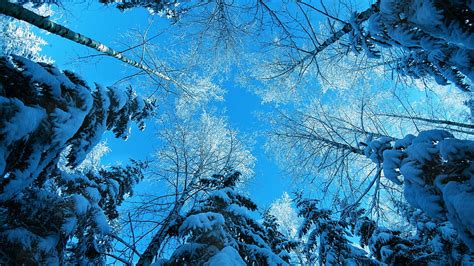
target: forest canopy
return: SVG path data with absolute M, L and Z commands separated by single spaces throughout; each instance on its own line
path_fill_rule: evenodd
M 422 265 L 474 265 L 474 0 L 328 0 L 312 1 L 224 0 L 64 1 L 0 0 L 0 265 Z

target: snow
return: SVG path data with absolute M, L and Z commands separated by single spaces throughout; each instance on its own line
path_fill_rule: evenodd
M 61 229 L 66 235 L 70 235 L 71 234 L 75 231 L 77 227 L 77 223 L 78 221 L 76 217 L 69 217 L 67 218 L 66 218 L 64 223 L 62 224 Z
M 401 174 L 402 174 L 405 179 L 417 184 L 422 185 L 425 183 L 423 177 L 423 170 L 421 166 L 418 162 L 414 161 L 412 161 L 405 159 L 407 160 L 404 160 L 401 168 L 400 169 Z
M 108 109 L 109 109 L 110 101 L 106 92 L 99 86 L 97 86 L 97 90 L 95 93 L 95 97 L 100 97 L 102 106 L 100 106 L 100 110 L 95 110 L 98 108 L 95 104 L 86 118 L 90 119 L 90 123 L 85 130 L 89 131 L 89 134 L 86 139 L 85 134 L 81 134 L 81 136 L 72 140 L 71 144 L 75 145 L 73 150 L 72 148 L 70 152 L 74 152 L 75 157 L 75 161 L 70 161 L 69 164 L 73 166 L 76 166 L 82 163 L 87 157 L 97 146 L 106 130 L 106 121 Z M 103 118 L 100 120 L 98 119 Z
M 451 139 L 447 139 L 440 142 L 438 146 L 440 154 L 443 159 L 456 161 L 457 160 L 470 160 L 474 159 L 474 141 L 464 140 Z
M 82 110 L 74 108 L 70 108 L 69 110 L 63 110 L 56 107 L 50 115 L 54 126 L 54 130 L 53 143 L 64 144 L 69 139 L 73 137 L 75 133 L 79 130 L 86 115 L 86 110 Z
M 46 118 L 46 114 L 45 110 L 35 107 L 27 106 L 22 103 L 19 99 L 15 98 L 11 98 L 11 99 L 0 96 L 0 107 L 2 111 L 8 106 L 9 112 L 5 112 L 4 114 L 8 120 L 3 128 L 0 128 L 0 133 L 3 137 L 2 143 L 4 141 L 7 145 L 12 143 L 17 140 L 28 137 L 28 135 L 38 128 L 41 122 Z M 15 110 L 14 115 L 9 117 L 9 114 L 13 105 Z
M 5 200 L 9 199 L 26 187 L 35 179 L 32 176 L 32 172 L 37 168 L 40 162 L 41 157 L 41 153 L 37 150 L 35 150 L 36 146 L 32 146 L 34 151 L 27 159 L 27 167 L 24 169 L 16 169 L 9 174 L 15 177 L 14 179 L 8 178 L 9 182 L 4 186 L 3 193 L 0 194 L 0 200 Z
M 413 143 L 430 143 L 439 141 L 448 138 L 455 138 L 452 134 L 447 131 L 443 130 L 438 130 L 437 129 L 433 130 L 421 131 L 418 135 L 413 141 Z
M 37 82 L 41 84 L 47 84 L 46 88 L 47 88 L 52 95 L 57 98 L 61 98 L 61 92 L 60 81 L 56 77 L 52 75 L 44 68 L 32 61 L 22 57 L 13 55 L 12 57 L 21 64 L 18 68 L 22 69 L 23 74 L 31 78 L 32 82 Z
M 133 95 L 135 96 L 135 100 L 137 104 L 137 110 L 143 110 L 145 107 L 145 100 L 139 95 Z
M 33 33 L 32 26 L 28 23 L 21 21 L 11 19 L 6 16 L 0 16 L 0 36 L 3 36 L 0 39 L 0 55 L 14 55 L 23 56 L 37 62 L 53 63 L 51 59 L 40 54 L 43 46 L 47 44 L 45 40 Z M 45 8 L 39 8 L 33 11 L 39 13 L 45 16 L 52 14 L 52 11 L 49 7 L 46 11 Z M 46 8 L 46 5 L 42 6 Z
M 450 223 L 446 223 L 441 226 L 437 228 L 441 233 L 442 238 L 450 242 L 453 242 L 457 239 L 455 239 L 457 236 L 457 232 Z
M 388 261 L 389 259 L 394 253 L 389 246 L 383 246 L 380 250 L 381 256 L 381 260 L 384 261 Z
M 376 239 L 372 241 L 374 241 L 379 242 L 384 244 L 389 242 L 392 238 L 392 235 L 388 233 L 384 232 L 383 232 L 376 234 Z
M 222 189 L 214 191 L 209 194 L 209 198 L 217 198 L 221 199 L 224 203 L 229 204 L 230 204 L 231 200 L 228 195 L 227 193 L 232 190 L 228 189 L 227 187 L 226 189 Z
M 427 186 L 421 186 L 418 184 L 407 181 L 405 184 L 404 194 L 406 199 L 413 207 L 422 209 L 426 214 L 435 219 L 445 220 L 446 218 L 442 196 L 438 194 L 434 188 Z
M 59 237 L 58 235 L 50 235 L 45 237 L 39 238 L 38 247 L 40 250 L 47 253 L 53 251 L 56 247 L 58 243 Z
M 180 232 L 185 232 L 190 230 L 197 229 L 205 231 L 209 231 L 218 226 L 224 226 L 225 220 L 222 214 L 211 212 L 206 213 L 200 213 L 193 215 L 188 216 L 179 229 Z
M 263 255 L 266 259 L 267 266 L 268 265 L 288 265 L 280 257 L 273 253 L 271 249 L 268 247 L 262 247 L 254 245 L 248 244 L 246 246 L 247 249 L 251 250 L 250 253 L 259 254 Z
M 435 8 L 432 1 L 422 0 L 415 0 L 411 2 L 411 6 L 409 10 L 413 11 L 413 14 L 409 16 L 409 21 L 410 21 L 420 26 L 424 26 L 428 28 L 442 24 L 443 15 L 442 17 L 441 11 Z
M 398 7 L 397 6 L 399 5 L 398 1 L 394 0 L 384 0 L 380 2 L 380 12 L 384 14 L 385 15 L 396 14 L 398 10 L 397 11 Z
M 364 155 L 368 158 L 373 162 L 377 164 L 379 164 L 383 163 L 383 154 L 384 150 L 392 148 L 391 147 L 391 141 L 394 139 L 387 137 L 382 137 L 368 142 L 367 146 L 364 150 Z
M 123 90 L 116 87 L 109 87 L 108 89 L 111 94 L 111 99 L 112 97 L 113 101 L 116 101 L 116 105 L 111 105 L 114 107 L 113 112 L 116 112 L 124 107 L 128 100 L 128 96 L 127 95 Z
M 384 28 L 383 24 L 381 20 L 381 15 L 377 13 L 376 13 L 369 18 L 368 29 L 372 34 L 377 34 L 375 35 L 382 34 L 383 34 L 384 30 Z
M 26 248 L 31 248 L 34 240 L 35 239 L 35 235 L 31 233 L 31 232 L 24 228 L 16 228 L 14 229 L 6 230 L 3 234 L 5 235 L 7 240 L 12 243 L 16 244 L 20 244 L 22 246 Z
M 115 195 L 117 195 L 120 191 L 120 185 L 117 181 L 113 179 L 109 179 L 108 181 L 107 179 L 108 185 L 109 193 L 111 193 L 112 197 L 116 198 L 115 197 Z
M 428 162 L 432 160 L 439 151 L 437 146 L 432 145 L 434 144 L 428 143 L 417 143 L 415 142 L 406 149 L 406 152 L 408 155 L 407 161 L 416 161 L 417 164 L 423 164 Z
M 94 214 L 93 215 L 93 220 L 96 226 L 100 233 L 105 234 L 111 232 L 112 230 L 108 222 L 107 218 L 102 210 L 97 206 L 96 205 L 96 210 Z
M 416 0 L 404 1 L 382 0 L 380 4 L 380 11 L 369 17 L 368 30 L 375 42 L 380 46 L 390 46 L 405 49 L 406 62 L 399 62 L 398 70 L 400 74 L 417 78 L 431 75 L 440 85 L 448 85 L 448 80 L 464 91 L 468 91 L 471 83 L 463 78 L 466 76 L 472 80 L 473 76 L 473 67 L 465 62 L 472 57 L 472 50 L 474 46 L 474 35 L 468 21 L 460 21 L 456 16 L 466 16 L 467 3 L 449 3 L 440 6 L 431 0 Z M 367 57 L 371 57 L 372 49 L 367 49 Z M 443 16 L 448 12 L 453 12 L 451 16 Z M 356 27 L 353 32 L 361 31 Z M 459 55 L 466 53 L 464 57 Z M 357 39 L 351 42 L 360 41 Z
M 384 173 L 386 177 L 400 185 L 399 174 L 403 175 L 404 181 L 404 191 L 405 199 L 414 207 L 420 209 L 432 218 L 442 221 L 449 220 L 467 245 L 473 250 L 474 246 L 474 201 L 474 183 L 473 178 L 474 172 L 470 162 L 474 157 L 474 142 L 469 140 L 458 140 L 449 132 L 442 130 L 421 131 L 417 137 L 407 136 L 402 140 L 395 143 L 396 150 L 388 149 L 384 151 Z M 468 164 L 460 174 L 453 172 L 445 173 L 444 168 L 453 167 L 461 167 L 467 160 Z M 369 145 L 373 150 L 381 146 L 379 141 L 374 144 Z M 438 164 L 438 168 L 434 168 L 433 163 Z M 366 154 L 373 158 L 373 154 Z M 441 164 L 445 165 L 442 169 Z M 430 171 L 431 167 L 435 169 Z
M 91 200 L 95 202 L 99 202 L 101 198 L 100 192 L 99 192 L 97 188 L 89 187 L 88 187 L 84 189 L 86 193 Z
M 383 153 L 383 168 L 384 176 L 390 180 L 391 181 L 398 185 L 402 185 L 402 181 L 399 179 L 400 173 L 399 169 L 401 165 L 402 160 L 403 152 L 398 150 L 385 150 Z
M 407 134 L 404 138 L 400 139 L 398 139 L 395 141 L 394 148 L 397 149 L 406 148 L 410 145 L 411 145 L 413 141 L 416 137 L 415 136 L 411 134 Z
M 88 201 L 84 196 L 78 194 L 74 194 L 72 195 L 71 196 L 71 200 L 72 199 L 74 203 L 75 211 L 78 215 L 82 215 L 86 214 L 86 213 L 90 207 L 90 205 Z
M 236 204 L 232 204 L 227 207 L 227 211 L 228 211 L 233 214 L 237 216 L 248 217 L 249 217 L 249 213 L 247 209 L 243 207 Z
M 216 254 L 209 259 L 205 264 L 204 262 L 204 266 L 244 266 L 246 265 L 236 249 L 230 246 L 226 246 L 228 247 L 225 247 Z
M 46 116 L 46 112 L 39 108 L 26 106 L 19 100 L 15 98 L 10 99 L 0 96 L 0 113 L 4 114 L 6 120 L 3 127 L 0 130 L 0 136 L 2 136 L 0 143 L 0 173 L 3 173 L 5 169 L 7 157 L 9 156 L 8 147 L 12 145 L 17 141 L 22 140 L 28 140 L 29 136 L 40 126 Z M 12 184 L 8 185 L 11 191 L 4 190 L 6 194 L 3 196 L 11 195 L 24 186 L 28 184 L 29 181 L 23 179 L 22 173 L 16 178 L 21 179 L 16 182 L 16 185 Z M 31 171 L 39 162 L 39 154 L 32 154 L 29 160 L 30 164 L 30 168 L 24 169 L 25 177 L 27 176 L 29 171 Z
M 449 220 L 455 227 L 460 236 L 466 244 L 471 250 L 474 250 L 474 196 L 473 189 L 471 186 L 458 182 L 448 182 L 447 184 L 441 187 L 445 204 L 448 211 L 447 215 Z

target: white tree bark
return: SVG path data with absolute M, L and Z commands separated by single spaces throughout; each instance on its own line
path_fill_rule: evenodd
M 82 45 L 89 47 L 107 55 L 115 58 L 129 65 L 142 70 L 149 74 L 157 76 L 158 78 L 176 83 L 173 79 L 166 75 L 142 64 L 125 56 L 121 53 L 95 40 L 73 31 L 68 28 L 54 22 L 53 22 L 46 17 L 41 16 L 17 4 L 11 3 L 7 0 L 0 0 L 0 14 L 12 17 L 29 23 L 37 27 Z

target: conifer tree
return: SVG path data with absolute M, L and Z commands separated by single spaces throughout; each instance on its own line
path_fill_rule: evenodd
M 128 9 L 140 7 L 148 9 L 150 13 L 154 14 L 165 15 L 167 18 L 177 20 L 182 14 L 186 12 L 186 8 L 183 8 L 184 1 L 172 0 L 166 0 L 144 1 L 128 1 L 106 0 L 99 0 L 101 3 L 109 5 L 115 5 L 119 10 L 124 11 Z
M 68 71 L 62 72 L 51 65 L 33 62 L 20 56 L 0 57 L 0 114 L 0 174 L 2 178 L 0 182 L 0 263 L 49 264 L 77 263 L 84 264 L 100 264 L 105 262 L 105 256 L 110 250 L 108 243 L 113 234 L 111 225 L 117 216 L 117 207 L 132 190 L 133 185 L 143 178 L 144 163 L 136 162 L 129 166 L 75 171 L 75 167 L 80 164 L 99 141 L 106 130 L 111 130 L 118 137 L 125 138 L 128 134 L 131 121 L 137 122 L 143 128 L 144 119 L 151 115 L 153 105 L 139 97 L 130 89 L 124 92 L 116 88 L 103 89 L 99 86 L 93 92 L 81 78 Z M 65 158 L 66 167 L 61 165 L 61 158 Z
M 396 202 L 395 205 L 400 214 L 413 226 L 404 227 L 399 230 L 393 230 L 382 226 L 378 226 L 375 221 L 364 215 L 365 211 L 362 209 L 348 212 L 344 215 L 351 218 L 349 219 L 353 225 L 351 229 L 352 233 L 360 238 L 360 246 L 369 248 L 370 254 L 377 262 L 389 265 L 459 265 L 470 264 L 474 258 L 472 254 L 467 247 L 460 239 L 458 234 L 449 222 L 443 222 L 431 219 L 420 210 L 415 209 L 405 202 Z
M 240 176 L 240 172 L 230 172 L 223 175 L 215 175 L 210 178 L 200 180 L 202 184 L 212 190 L 203 200 L 199 202 L 185 215 L 176 224 L 176 234 L 187 241 L 175 250 L 168 263 L 174 265 L 282 265 L 286 264 L 285 260 L 276 254 L 277 250 L 272 250 L 270 236 L 265 228 L 249 215 L 248 211 L 255 211 L 257 207 L 252 200 L 240 194 L 235 186 Z
M 290 256 L 289 252 L 295 249 L 299 245 L 299 241 L 293 241 L 289 240 L 286 236 L 279 231 L 279 225 L 276 217 L 271 214 L 268 208 L 263 214 L 263 221 L 262 225 L 263 225 L 267 233 L 269 241 L 269 244 L 272 250 L 282 258 L 285 262 L 290 263 L 291 256 Z
M 420 209 L 432 219 L 442 221 L 450 221 L 464 242 L 470 249 L 474 251 L 474 227 L 471 222 L 474 196 L 472 181 L 474 177 L 472 167 L 472 161 L 474 154 L 474 146 L 472 141 L 456 139 L 450 132 L 442 130 L 421 131 L 416 137 L 410 134 L 394 143 L 388 142 L 384 145 L 375 145 L 369 144 L 365 154 L 375 157 L 369 154 L 382 154 L 381 161 L 385 177 L 398 184 L 403 184 L 405 198 L 412 207 Z M 370 143 L 374 143 L 380 140 L 375 140 Z M 374 148 L 376 146 L 382 149 Z
M 340 220 L 335 220 L 332 216 L 332 211 L 328 209 L 321 209 L 319 206 L 319 201 L 315 199 L 304 199 L 300 193 L 295 200 L 299 211 L 299 215 L 304 219 L 298 233 L 300 238 L 306 235 L 307 239 L 305 250 L 307 258 L 309 263 L 319 263 L 319 265 L 345 265 L 349 264 L 364 265 L 370 265 L 375 264 L 367 255 L 365 251 L 352 245 L 348 238 L 351 234 L 348 230 L 348 224 Z

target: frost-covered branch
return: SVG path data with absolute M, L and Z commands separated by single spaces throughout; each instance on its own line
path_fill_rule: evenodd
M 105 54 L 105 55 L 113 57 L 131 66 L 142 70 L 163 80 L 172 82 L 181 88 L 186 90 L 186 87 L 166 74 L 150 68 L 147 66 L 127 57 L 122 53 L 115 50 L 99 42 L 74 31 L 66 27 L 49 20 L 49 18 L 41 16 L 19 5 L 12 3 L 7 0 L 0 0 L 0 13 L 21 20 L 25 21 L 39 28 L 82 45 L 89 47 Z

